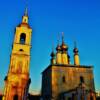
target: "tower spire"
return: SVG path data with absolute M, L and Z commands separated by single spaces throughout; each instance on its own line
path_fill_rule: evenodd
M 75 40 L 74 43 L 74 48 L 77 48 L 77 44 Z
M 62 43 L 64 43 L 64 32 L 62 32 Z
M 24 15 L 22 19 L 22 23 L 24 23 L 28 24 L 28 8 L 26 6 L 25 10 Z
M 25 11 L 25 16 L 28 16 L 28 8 L 26 6 Z

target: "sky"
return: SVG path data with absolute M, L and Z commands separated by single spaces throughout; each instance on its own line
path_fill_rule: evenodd
M 95 86 L 96 90 L 100 91 L 100 75 L 99 77 L 100 71 L 100 43 L 100 0 L 0 0 L 0 91 L 3 91 L 4 87 L 4 78 L 7 74 L 10 62 L 10 57 L 12 49 L 12 46 L 14 38 L 15 27 L 22 21 L 22 17 L 24 13 L 26 6 L 28 7 L 29 23 L 32 29 L 33 29 L 32 36 L 32 42 L 31 57 L 30 72 L 30 76 L 32 81 L 30 87 L 30 92 L 35 93 L 39 93 L 41 90 L 41 80 L 42 72 L 50 63 L 50 54 L 52 50 L 52 45 L 54 44 L 55 49 L 57 45 L 58 35 L 59 33 L 60 35 L 60 42 L 61 40 L 61 32 L 64 32 L 64 39 L 69 48 L 69 53 L 71 57 L 71 62 L 73 65 L 73 53 L 74 41 L 78 42 L 77 43 L 77 46 L 79 50 L 80 59 L 80 63 L 83 65 L 93 65 L 94 67 L 94 76 Z

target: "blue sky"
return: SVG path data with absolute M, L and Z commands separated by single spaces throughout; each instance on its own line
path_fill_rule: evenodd
M 29 22 L 29 23 L 33 30 L 32 37 L 31 61 L 30 70 L 30 75 L 32 82 L 30 87 L 30 91 L 33 92 L 39 92 L 41 88 L 41 72 L 49 65 L 50 61 L 50 55 L 52 48 L 52 43 L 54 43 L 55 48 L 57 44 L 58 34 L 60 32 L 64 32 L 64 36 L 65 40 L 69 47 L 69 53 L 71 57 L 71 62 L 73 65 L 73 51 L 74 41 L 77 41 L 77 43 L 80 53 L 79 51 L 80 57 L 80 61 L 82 65 L 93 65 L 94 67 L 94 72 L 95 84 L 96 90 L 100 90 L 100 75 L 99 77 L 100 69 L 100 63 L 99 59 L 100 55 L 100 44 L 99 46 L 100 40 L 100 0 L 47 0 L 8 0 L 10 1 L 5 0 L 1 0 L 0 5 L 0 89 L 3 90 L 4 84 L 3 78 L 7 75 L 7 73 L 10 61 L 11 50 L 14 37 L 15 27 L 21 22 L 22 18 L 22 16 L 24 13 L 26 5 L 28 6 Z

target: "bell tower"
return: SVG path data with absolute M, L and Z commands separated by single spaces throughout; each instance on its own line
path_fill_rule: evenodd
M 29 76 L 30 64 L 30 57 L 31 41 L 32 29 L 30 27 L 28 23 L 28 15 L 27 10 L 26 8 L 23 18 L 22 16 L 22 20 L 21 24 L 19 24 L 16 28 L 15 32 L 15 36 L 13 45 L 12 50 L 10 61 L 9 69 L 7 75 L 4 80 L 5 80 L 5 86 L 3 100 L 26 100 L 28 92 L 30 81 L 31 83 L 31 80 Z

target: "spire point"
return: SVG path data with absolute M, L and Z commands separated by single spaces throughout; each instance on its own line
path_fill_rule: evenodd
M 73 52 L 77 54 L 78 52 L 77 44 L 75 40 L 74 43 L 74 48 Z
M 52 52 L 54 52 L 54 42 L 52 42 Z
M 26 6 L 24 14 L 22 18 L 22 23 L 27 23 L 28 25 L 28 10 Z
M 75 40 L 74 43 L 74 48 L 77 48 L 77 44 Z
M 59 32 L 58 34 L 58 36 L 57 43 L 58 41 L 56 49 L 58 51 L 62 50 L 61 49 L 61 47 L 59 42 L 60 40 Z
M 54 49 L 54 41 L 52 39 L 52 48 L 51 57 L 54 57 L 55 56 Z
M 62 32 L 62 44 L 64 41 L 64 32 Z
M 58 39 L 57 40 L 59 46 L 60 37 L 58 32 Z
M 26 6 L 25 11 L 25 16 L 29 15 L 28 14 L 28 8 Z

